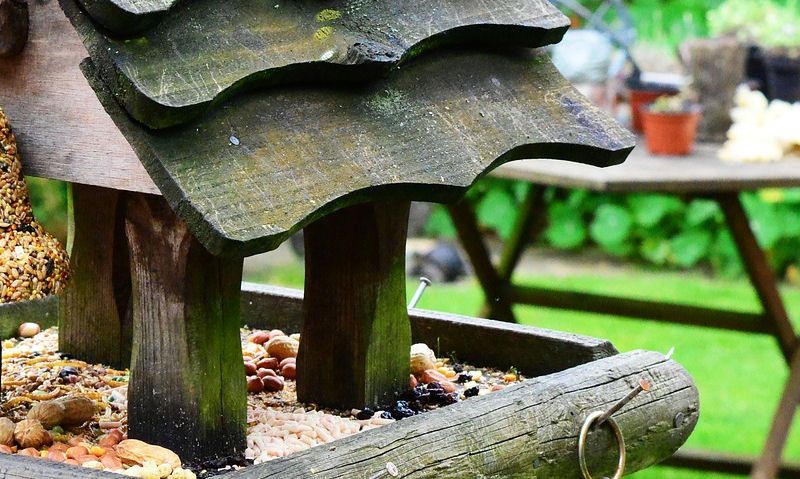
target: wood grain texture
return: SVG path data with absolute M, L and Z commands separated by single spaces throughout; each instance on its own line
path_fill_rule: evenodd
M 505 164 L 492 172 L 492 176 L 527 181 L 538 184 L 572 188 L 586 188 L 597 191 L 626 193 L 633 192 L 696 193 L 733 192 L 771 187 L 800 187 L 800 158 L 768 163 L 730 163 L 719 160 L 716 155 L 721 145 L 709 143 L 698 143 L 691 155 L 684 157 L 663 157 L 650 155 L 642 141 L 623 164 L 602 169 L 556 161 L 522 161 Z
M 649 393 L 639 395 L 615 416 L 626 438 L 629 473 L 655 464 L 671 456 L 687 439 L 698 419 L 698 392 L 690 376 L 681 366 L 658 353 L 633 351 L 512 386 L 501 392 L 469 400 L 322 446 L 233 473 L 231 479 L 367 477 L 385 468 L 386 462 L 393 462 L 399 469 L 400 477 L 407 478 L 535 477 L 569 479 L 582 477 L 577 464 L 577 435 L 582 421 L 590 412 L 606 408 L 629 392 L 640 377 L 648 378 L 655 386 Z M 589 466 L 595 478 L 609 475 L 616 463 L 616 444 L 606 427 L 590 433 L 587 448 Z
M 116 98 L 136 120 L 152 128 L 163 128 L 186 122 L 206 110 L 211 102 L 231 97 L 237 92 L 288 83 L 314 83 L 326 86 L 343 82 L 367 83 L 421 52 L 443 46 L 472 44 L 538 47 L 559 42 L 570 23 L 548 0 L 325 0 L 299 0 L 288 2 L 255 2 L 248 0 L 227 0 L 222 9 L 218 0 L 195 0 L 181 4 L 154 28 L 133 39 L 116 40 L 105 37 L 77 7 L 74 0 L 60 0 L 64 10 L 80 32 L 98 70 Z
M 411 345 L 411 332 L 406 304 L 405 249 L 410 202 L 387 201 L 349 206 L 319 220 L 305 228 L 305 284 L 304 321 L 297 364 L 297 396 L 300 401 L 345 410 L 393 403 L 395 395 L 407 389 L 410 371 L 408 358 Z
M 27 1 L 23 0 L 0 0 L 0 58 L 14 56 L 20 53 L 24 48 L 27 42 L 29 31 L 29 22 Z
M 362 89 L 285 88 L 242 96 L 220 106 L 213 113 L 181 129 L 154 133 L 133 123 L 106 91 L 89 61 L 83 66 L 104 104 L 176 212 L 186 220 L 195 236 L 215 255 L 248 255 L 274 248 L 306 224 L 347 205 L 383 198 L 445 202 L 456 201 L 478 177 L 500 164 L 520 158 L 559 158 L 601 166 L 622 162 L 634 144 L 632 136 L 595 107 L 562 78 L 544 55 L 518 51 L 499 53 L 452 51 L 447 54 L 426 56 L 398 70 L 388 78 Z
M 141 32 L 156 25 L 179 0 L 79 0 L 81 5 L 99 25 L 117 35 L 130 36 Z
M 29 2 L 31 27 L 29 43 L 21 54 L 12 58 L 0 59 L 0 104 L 13 122 L 21 150 L 25 159 L 24 170 L 26 175 L 36 176 L 110 188 L 155 193 L 159 192 L 129 145 L 105 112 L 80 71 L 79 64 L 87 55 L 80 39 L 60 9 L 57 0 L 39 0 Z
M 634 351 L 519 384 L 501 392 L 479 397 L 299 453 L 229 474 L 230 479 L 315 478 L 367 477 L 384 469 L 389 460 L 399 467 L 400 476 L 407 479 L 484 477 L 581 479 L 576 458 L 577 435 L 583 418 L 593 411 L 606 408 L 628 392 L 640 377 L 649 378 L 655 387 L 648 393 L 639 395 L 615 416 L 626 438 L 629 473 L 665 460 L 682 445 L 695 426 L 698 418 L 698 392 L 691 378 L 681 366 L 657 353 Z M 10 479 L 112 479 L 120 476 L 37 459 L 3 454 L 0 458 L 0 476 Z M 587 452 L 590 469 L 599 477 L 610 472 L 616 462 L 616 446 L 607 428 L 602 428 L 589 433 Z
M 133 339 L 129 391 L 129 436 L 173 449 L 184 461 L 244 453 L 246 418 L 246 391 L 239 331 L 239 299 L 242 269 L 242 259 L 221 260 L 209 254 L 191 235 L 186 226 L 172 211 L 163 199 L 157 196 L 131 193 L 127 200 L 126 225 L 132 268 Z
M 63 293 L 59 310 L 59 350 L 88 362 L 109 365 L 116 368 L 127 368 L 129 364 L 132 327 L 130 304 L 130 271 L 127 242 L 124 230 L 124 194 L 115 190 L 76 184 L 71 184 L 69 198 L 70 214 L 68 247 L 72 275 L 70 283 Z

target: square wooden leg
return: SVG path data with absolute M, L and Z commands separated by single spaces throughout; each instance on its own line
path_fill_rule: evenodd
M 130 269 L 124 229 L 124 203 L 126 193 L 106 188 L 76 184 L 70 184 L 69 206 L 70 214 L 68 248 L 70 255 L 72 274 L 69 284 L 62 295 L 59 307 L 59 350 L 89 362 L 110 365 L 117 368 L 127 368 L 130 358 L 131 327 L 130 304 Z
M 218 258 L 206 251 L 161 197 L 132 193 L 127 204 L 126 225 L 130 251 L 132 274 L 133 340 L 129 394 L 129 436 L 173 449 L 184 460 L 229 456 L 245 452 L 246 390 L 239 330 L 242 258 Z
M 394 395 L 408 388 L 411 333 L 405 297 L 405 242 L 410 202 L 383 202 L 352 206 L 328 215 L 305 229 L 306 278 L 304 308 L 305 319 L 298 359 L 297 385 L 298 397 L 301 401 L 343 408 L 384 405 L 393 400 Z

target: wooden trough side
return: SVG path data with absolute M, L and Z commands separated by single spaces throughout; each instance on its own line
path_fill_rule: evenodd
M 491 366 L 503 369 L 513 366 L 530 376 L 549 374 L 616 354 L 614 346 L 608 340 L 514 324 L 411 308 L 409 312 L 413 341 L 429 344 L 439 355 L 455 352 L 460 360 L 483 366 Z M 303 291 L 299 290 L 244 282 L 241 301 L 243 323 L 255 328 L 301 331 L 303 319 Z
M 445 354 L 456 351 L 459 359 L 481 366 L 491 366 L 503 369 L 513 366 L 529 376 L 537 376 L 552 373 L 617 354 L 616 349 L 609 341 L 586 336 L 426 310 L 414 309 L 409 311 L 413 342 L 423 342 Z M 303 294 L 301 290 L 244 282 L 242 286 L 241 308 L 243 325 L 264 329 L 281 329 L 291 333 L 302 330 L 303 315 L 302 306 Z M 60 298 L 52 295 L 44 300 L 0 305 L 0 339 L 13 338 L 21 322 L 37 322 L 44 328 L 56 325 Z
M 650 392 L 638 396 L 614 416 L 626 438 L 627 472 L 643 469 L 670 457 L 691 434 L 699 415 L 698 392 L 687 372 L 678 364 L 659 353 L 636 351 L 606 358 L 512 386 L 502 392 L 476 398 L 273 461 L 232 473 L 226 477 L 235 479 L 372 477 L 390 462 L 397 466 L 400 478 L 516 477 L 581 478 L 577 462 L 577 436 L 584 418 L 593 411 L 605 409 L 629 392 L 640 378 L 648 379 L 654 386 Z M 10 479 L 81 478 L 113 479 L 117 476 L 14 455 L 0 455 L 0 476 Z M 586 449 L 589 467 L 596 477 L 611 474 L 617 462 L 615 439 L 605 427 L 589 433 Z

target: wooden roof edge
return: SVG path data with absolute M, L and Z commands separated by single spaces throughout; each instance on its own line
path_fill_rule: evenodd
M 115 36 L 130 37 L 141 33 L 153 27 L 168 13 L 179 0 L 157 1 L 151 1 L 149 6 L 145 6 L 138 11 L 134 11 L 131 5 L 126 0 L 78 0 L 83 9 L 87 11 L 94 21 L 107 31 L 112 32 Z
M 114 62 L 112 53 L 114 46 L 106 35 L 93 24 L 93 15 L 82 10 L 77 2 L 85 3 L 89 0 L 59 0 L 62 9 L 79 34 L 101 77 L 121 104 L 136 121 L 152 129 L 162 129 L 178 126 L 198 117 L 220 103 L 241 94 L 262 89 L 295 84 L 321 84 L 323 78 L 327 85 L 365 84 L 387 74 L 390 70 L 435 50 L 451 47 L 468 46 L 480 48 L 516 46 L 526 48 L 540 48 L 560 42 L 570 25 L 567 17 L 553 6 L 552 11 L 538 18 L 536 25 L 496 24 L 477 23 L 450 28 L 426 37 L 405 49 L 402 55 L 392 59 L 385 57 L 365 58 L 358 56 L 347 63 L 334 63 L 318 59 L 248 73 L 216 94 L 213 98 L 186 104 L 168 104 L 148 95 Z

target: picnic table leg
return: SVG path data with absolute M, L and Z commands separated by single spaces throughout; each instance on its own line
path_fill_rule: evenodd
M 130 272 L 124 228 L 123 207 L 125 194 L 112 189 L 71 183 L 69 197 L 70 215 L 68 249 L 71 259 L 72 277 L 62 296 L 59 307 L 59 349 L 88 362 L 105 364 L 118 368 L 127 368 L 130 358 L 131 320 L 129 307 L 130 287 Z
M 491 261 L 489 253 L 480 233 L 478 226 L 477 218 L 473 209 L 466 198 L 456 203 L 448 206 L 449 212 L 457 231 L 460 241 L 470 260 L 474 271 L 486 297 L 489 312 L 486 316 L 492 319 L 510 322 L 516 322 L 509 300 L 502 290 L 502 283 Z
M 758 295 L 766 317 L 783 353 L 790 365 L 790 376 L 771 427 L 762 455 L 753 467 L 752 477 L 759 479 L 770 479 L 776 477 L 780 466 L 782 453 L 796 409 L 800 403 L 800 350 L 797 337 L 777 288 L 776 279 L 750 227 L 746 214 L 737 193 L 718 194 L 717 200 L 720 205 L 744 263 L 749 277 Z
M 800 405 L 800 349 L 798 349 L 790 366 L 790 374 L 783 393 L 761 456 L 753 467 L 751 476 L 755 479 L 771 479 L 777 477 L 781 464 L 781 456 L 797 409 Z
M 791 323 L 777 287 L 775 276 L 762 249 L 759 245 L 750 227 L 748 219 L 737 194 L 733 193 L 717 194 L 716 199 L 723 212 L 751 282 L 758 295 L 766 316 L 771 321 L 770 325 L 787 361 L 791 361 L 798 344 L 798 339 Z
M 131 437 L 173 449 L 185 462 L 200 458 L 224 457 L 244 452 L 247 402 L 240 338 L 240 301 L 243 258 L 237 257 L 217 257 L 208 252 L 191 233 L 162 197 L 131 192 L 128 198 L 125 218 L 131 261 L 132 283 L 133 338 L 129 392 L 129 433 Z
M 503 289 L 508 288 L 511 284 L 513 273 L 527 245 L 534 241 L 546 223 L 547 206 L 544 199 L 545 187 L 538 185 L 530 185 L 519 211 L 511 234 L 503 249 L 500 261 L 497 269 L 497 273 Z M 484 307 L 488 311 L 488 304 Z

